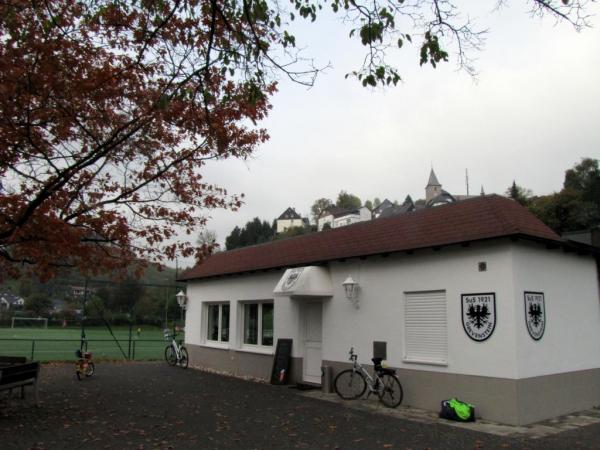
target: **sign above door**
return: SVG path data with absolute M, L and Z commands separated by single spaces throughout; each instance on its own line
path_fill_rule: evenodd
M 309 297 L 329 297 L 333 295 L 333 289 L 330 274 L 327 268 L 315 266 L 306 266 L 297 268 L 287 269 L 277 284 L 274 290 L 274 296 Z

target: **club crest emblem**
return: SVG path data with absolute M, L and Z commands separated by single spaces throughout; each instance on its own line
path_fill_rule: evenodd
M 496 325 L 496 314 L 495 293 L 483 293 L 481 294 L 464 294 L 461 296 L 462 318 L 463 327 L 468 336 L 472 339 L 479 342 L 484 341 L 492 335 Z
M 289 273 L 282 286 L 283 291 L 288 291 L 295 283 L 300 276 L 303 270 L 303 268 L 297 268 L 293 269 L 290 269 Z
M 538 292 L 525 292 L 524 295 L 525 313 L 525 317 L 527 329 L 531 337 L 535 340 L 540 340 L 544 333 L 546 321 L 544 293 Z

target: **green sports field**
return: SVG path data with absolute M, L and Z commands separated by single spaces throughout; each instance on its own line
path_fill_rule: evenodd
M 0 356 L 22 356 L 42 361 L 59 361 L 75 359 L 75 351 L 79 348 L 81 328 L 52 328 L 44 329 L 30 327 L 26 328 L 0 328 Z M 117 343 L 106 327 L 87 327 L 85 331 L 88 342 L 88 350 L 93 352 L 95 359 L 124 359 L 123 354 L 119 348 L 119 344 L 124 353 L 133 359 L 140 360 L 163 359 L 166 343 L 163 336 L 163 332 L 160 328 L 148 326 L 140 326 L 141 330 L 138 336 L 137 328 L 133 329 L 132 338 L 130 347 L 129 327 L 113 327 L 112 331 L 117 339 Z M 178 339 L 183 338 L 183 334 L 179 334 Z

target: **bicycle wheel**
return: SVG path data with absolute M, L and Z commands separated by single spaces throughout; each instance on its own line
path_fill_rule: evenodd
M 398 379 L 395 375 L 388 374 L 384 374 L 380 376 L 381 382 L 383 386 L 382 389 L 378 390 L 379 400 L 385 405 L 389 407 L 396 407 L 400 405 L 402 401 L 403 397 L 403 391 L 400 383 Z
M 172 346 L 167 346 L 165 349 L 165 359 L 168 364 L 172 366 L 176 365 L 177 361 L 176 353 L 175 352 Z
M 334 380 L 334 388 L 337 394 L 342 398 L 346 400 L 350 400 L 358 398 L 362 396 L 366 389 L 366 383 L 364 377 L 361 373 L 350 368 L 339 373 Z
M 181 347 L 180 352 L 181 350 L 181 358 L 179 361 L 179 365 L 184 369 L 188 367 L 188 361 L 189 361 L 187 349 L 185 347 Z
M 94 374 L 95 368 L 94 364 L 93 362 L 89 362 L 87 363 L 87 367 L 85 370 L 85 375 L 86 377 L 90 377 Z

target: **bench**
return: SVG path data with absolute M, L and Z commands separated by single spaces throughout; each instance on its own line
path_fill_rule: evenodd
M 23 364 L 27 362 L 27 358 L 25 357 L 13 356 L 0 356 L 0 368 L 7 366 L 19 364 Z
M 7 409 L 10 408 L 10 404 L 12 396 L 12 390 L 16 388 L 21 388 L 21 398 L 25 399 L 25 386 L 33 386 L 36 406 L 39 404 L 38 389 L 38 378 L 40 367 L 40 362 L 34 362 L 26 363 L 25 358 L 13 357 L 0 357 L 0 392 L 8 390 L 8 394 Z

